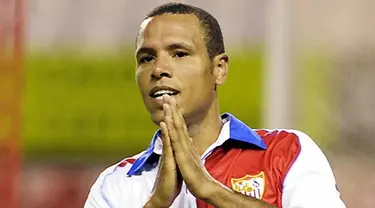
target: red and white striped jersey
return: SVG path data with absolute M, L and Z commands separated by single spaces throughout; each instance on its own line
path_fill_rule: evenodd
M 345 206 L 336 187 L 335 178 L 326 157 L 310 137 L 302 132 L 294 130 L 253 130 L 232 115 L 227 113 L 222 116 L 224 124 L 217 139 L 204 153 L 201 157 L 202 162 L 210 174 L 218 181 L 232 189 L 245 195 L 259 199 L 278 207 L 289 208 L 341 208 Z M 102 172 L 92 187 L 84 208 L 106 208 L 143 207 L 151 195 L 158 169 L 159 158 L 162 153 L 162 142 L 160 138 L 160 131 L 157 131 L 154 136 L 148 149 L 130 158 L 124 160 L 108 168 Z M 212 206 L 195 198 L 183 184 L 180 193 L 172 204 L 171 208 L 208 208 Z

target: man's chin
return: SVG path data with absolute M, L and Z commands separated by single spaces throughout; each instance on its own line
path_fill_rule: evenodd
M 151 119 L 155 125 L 159 126 L 161 121 L 163 121 L 164 115 L 164 113 L 162 109 L 161 111 L 153 112 L 151 114 Z
M 161 123 L 164 119 L 164 111 L 162 110 L 157 110 L 159 111 L 155 111 L 150 113 L 151 119 L 155 125 L 160 126 L 160 121 Z M 182 113 L 186 123 L 187 121 L 188 123 L 187 119 L 186 119 L 188 115 L 186 115 L 182 110 L 181 114 Z

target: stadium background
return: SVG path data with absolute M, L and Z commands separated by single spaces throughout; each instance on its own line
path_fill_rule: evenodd
M 87 0 L 0 0 L 0 201 L 0 207 L 8 208 L 69 208 L 82 207 L 89 188 L 99 173 L 106 167 L 145 148 L 156 127 L 152 124 L 139 96 L 134 78 L 134 39 L 140 23 L 147 12 L 165 1 Z M 348 207 L 375 207 L 375 179 L 375 109 L 375 25 L 374 4 L 372 0 L 345 1 L 339 0 L 296 1 L 288 0 L 269 1 L 257 0 L 210 0 L 204 1 L 190 0 L 185 2 L 200 6 L 211 12 L 221 23 L 228 51 L 231 58 L 229 80 L 219 90 L 221 110 L 231 112 L 254 128 L 295 128 L 307 132 L 326 152 L 335 173 L 342 196 Z

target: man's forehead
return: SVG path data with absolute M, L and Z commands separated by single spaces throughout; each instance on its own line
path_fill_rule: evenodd
M 141 24 L 140 27 L 140 31 L 145 30 L 147 26 L 152 20 L 154 17 L 148 17 L 150 18 L 146 18 Z
M 144 37 L 147 36 L 159 36 L 163 35 L 165 36 L 169 35 L 188 36 L 194 36 L 200 34 L 200 24 L 198 19 L 195 15 L 175 14 L 164 14 L 159 16 L 151 17 L 146 19 L 141 23 L 140 28 L 139 35 Z

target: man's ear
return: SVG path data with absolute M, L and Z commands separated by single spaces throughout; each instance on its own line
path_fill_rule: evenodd
M 227 77 L 228 72 L 229 56 L 225 52 L 214 57 L 213 64 L 213 72 L 216 79 L 215 81 L 216 85 L 220 85 L 224 83 Z

